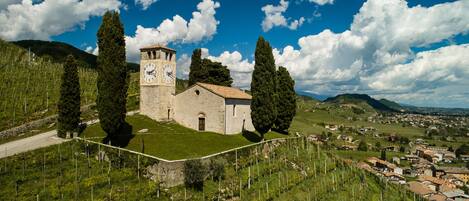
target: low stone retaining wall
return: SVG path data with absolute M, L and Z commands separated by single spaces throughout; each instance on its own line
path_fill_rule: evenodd
M 217 153 L 198 158 L 188 159 L 172 160 L 168 160 L 161 158 L 142 153 L 127 149 L 113 146 L 85 139 L 78 137 L 73 139 L 79 140 L 83 142 L 92 144 L 96 144 L 100 146 L 117 150 L 137 155 L 139 158 L 139 162 L 144 157 L 154 160 L 155 162 L 152 163 L 143 168 L 145 169 L 144 176 L 158 183 L 163 187 L 172 187 L 184 184 L 184 163 L 188 160 L 202 160 L 202 163 L 208 165 L 211 159 L 218 156 L 226 156 L 231 155 L 233 162 L 238 158 L 241 151 L 262 145 L 259 150 L 260 151 L 254 150 L 254 154 L 260 154 L 267 155 L 272 149 L 280 144 L 285 142 L 288 140 L 296 140 L 302 137 L 281 138 L 269 140 L 239 147 Z
M 52 116 L 26 123 L 16 127 L 6 130 L 0 132 L 0 138 L 7 137 L 15 136 L 21 133 L 40 127 L 44 125 L 49 124 L 56 122 L 57 118 L 57 115 L 52 115 Z

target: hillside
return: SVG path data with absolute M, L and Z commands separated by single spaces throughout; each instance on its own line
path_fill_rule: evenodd
M 67 55 L 71 54 L 79 61 L 81 66 L 91 68 L 95 68 L 97 64 L 97 56 L 84 51 L 66 43 L 54 41 L 27 40 L 25 40 L 11 42 L 27 50 L 29 49 L 36 55 L 44 58 L 44 59 L 59 63 L 63 63 Z M 128 67 L 131 71 L 135 72 L 139 71 L 139 65 L 134 63 L 128 62 Z
M 324 102 L 328 103 L 345 104 L 355 104 L 355 105 L 364 103 L 370 106 L 374 109 L 378 111 L 385 112 L 395 112 L 396 110 L 388 106 L 377 100 L 372 98 L 368 95 L 364 94 L 342 94 L 334 97 L 327 98 Z
M 4 186 L 0 189 L 0 200 L 10 200 L 14 198 L 18 200 L 319 200 L 371 200 L 406 201 L 423 199 L 414 196 L 404 188 L 381 179 L 337 158 L 321 148 L 309 143 L 304 144 L 301 140 L 289 140 L 289 143 L 277 143 L 272 150 L 268 152 L 267 157 L 262 154 L 252 154 L 257 152 L 257 146 L 238 152 L 210 158 L 209 164 L 203 166 L 206 178 L 202 185 L 204 190 L 195 190 L 182 185 L 169 188 L 164 187 L 164 182 L 158 183 L 149 180 L 147 166 L 157 162 L 153 159 L 142 157 L 138 158 L 137 155 L 110 149 L 106 147 L 89 144 L 85 146 L 79 141 L 73 141 L 10 157 L 0 160 L 2 165 L 0 181 Z M 97 161 L 98 153 L 104 153 L 108 161 Z M 217 174 L 222 175 L 218 180 L 213 176 Z
M 405 108 L 399 104 L 393 101 L 386 99 L 380 99 L 379 102 L 380 102 L 388 107 L 398 111 L 402 111 L 406 109 Z
M 34 120 L 55 114 L 57 110 L 56 106 L 59 96 L 60 81 L 62 73 L 62 64 L 48 61 L 40 56 L 30 62 L 29 60 L 28 51 L 10 43 L 0 40 L 0 76 L 3 80 L 0 84 L 0 131 Z M 94 69 L 88 68 L 79 68 L 81 99 L 81 104 L 84 105 L 90 104 L 95 102 L 97 89 L 96 84 L 97 73 Z M 132 74 L 131 83 L 129 87 L 129 95 L 138 93 L 138 74 Z

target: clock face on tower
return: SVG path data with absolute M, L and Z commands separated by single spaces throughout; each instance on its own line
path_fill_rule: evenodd
M 150 82 L 152 82 L 156 77 L 156 69 L 155 64 L 153 64 L 149 63 L 151 64 L 147 64 L 144 66 L 144 70 L 143 74 L 144 73 L 143 77 L 145 81 L 149 83 Z
M 170 65 L 166 65 L 164 66 L 163 75 L 164 79 L 166 83 L 172 83 L 175 78 L 174 73 Z

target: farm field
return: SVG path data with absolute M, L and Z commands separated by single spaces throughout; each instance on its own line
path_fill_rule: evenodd
M 184 127 L 172 122 L 157 122 L 149 118 L 142 115 L 135 115 L 126 117 L 126 121 L 133 127 L 131 129 L 132 137 L 125 148 L 170 160 L 199 157 L 234 148 L 250 144 L 259 141 L 259 136 L 255 133 L 231 135 L 225 135 L 209 132 L 200 132 Z M 86 139 L 101 142 L 106 135 L 98 123 L 85 129 L 81 136 Z M 281 138 L 289 137 L 289 136 L 274 132 L 270 132 L 265 135 L 266 139 Z M 148 132 L 142 133 L 137 132 L 142 129 L 148 129 Z

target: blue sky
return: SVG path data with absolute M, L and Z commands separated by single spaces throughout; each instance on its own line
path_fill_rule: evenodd
M 125 30 L 128 60 L 138 62 L 138 47 L 159 43 L 167 44 L 178 51 L 178 77 L 187 77 L 191 51 L 196 48 L 203 48 L 204 57 L 221 62 L 229 68 L 237 87 L 248 88 L 253 67 L 253 55 L 257 38 L 262 35 L 271 43 L 277 64 L 287 67 L 296 82 L 296 90 L 330 96 L 342 93 L 366 93 L 378 98 L 387 98 L 399 102 L 421 106 L 458 107 L 469 107 L 469 95 L 467 88 L 469 81 L 469 11 L 469 1 L 417 0 L 267 0 L 120 0 L 105 0 L 97 2 L 90 0 L 56 0 L 34 1 L 6 0 L 0 3 L 0 24 L 8 22 L 8 26 L 0 27 L 0 37 L 7 40 L 36 39 L 62 41 L 96 54 L 96 33 L 101 22 L 101 16 L 107 10 L 119 10 Z

